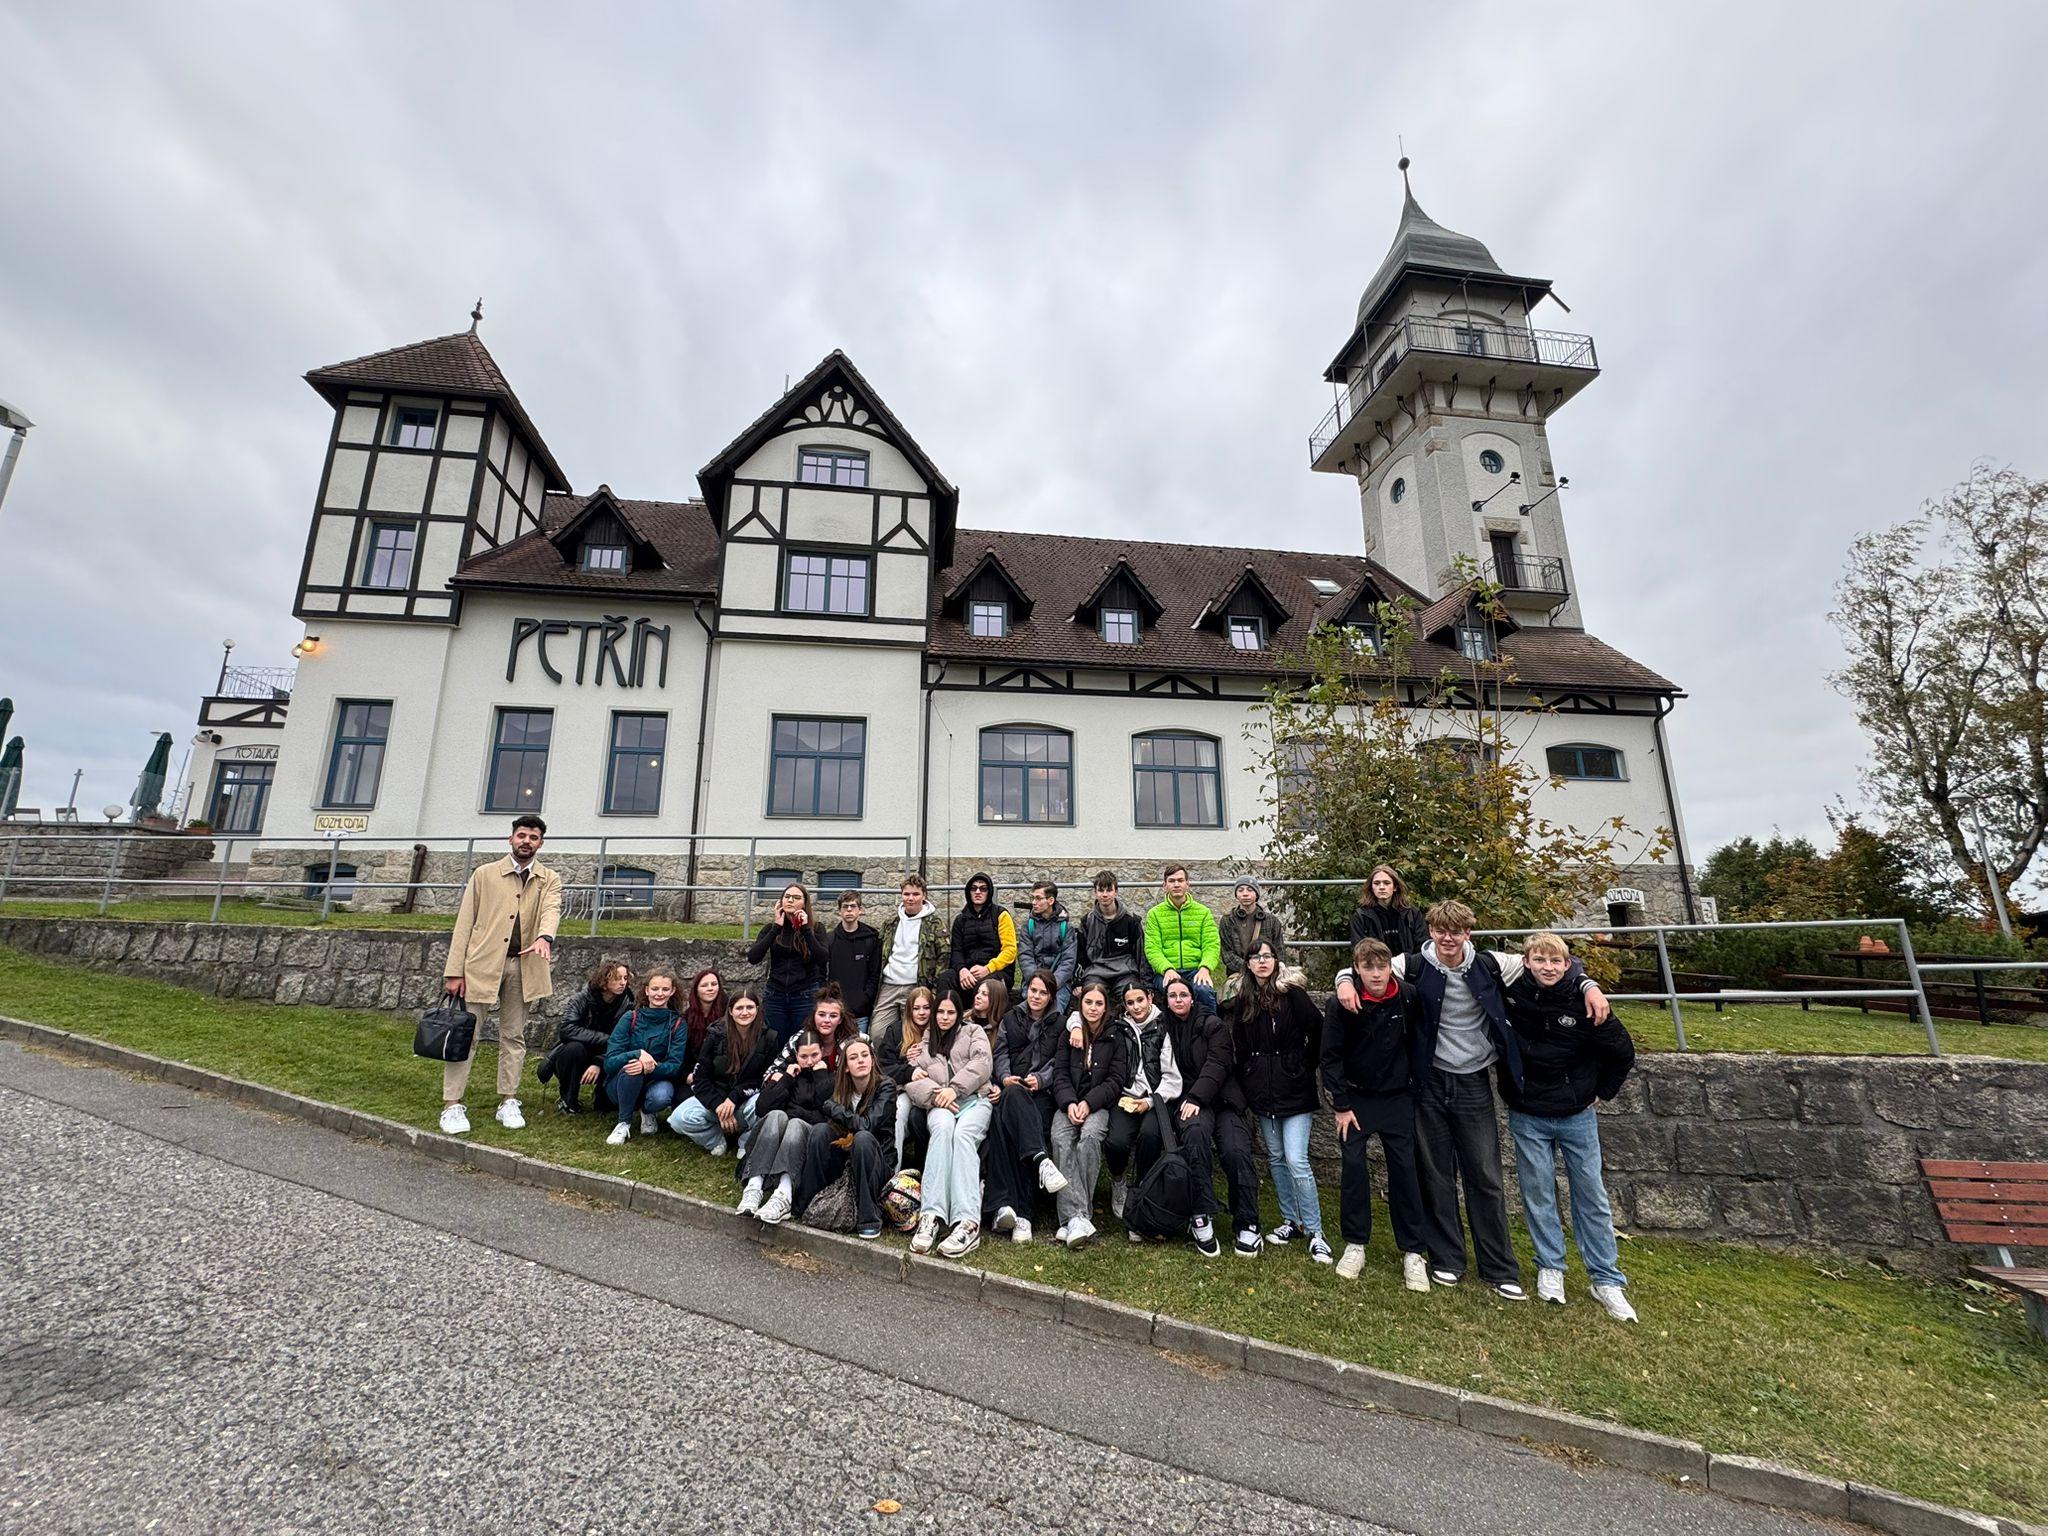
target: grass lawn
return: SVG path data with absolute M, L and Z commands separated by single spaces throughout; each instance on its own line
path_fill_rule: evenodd
M 1815 1007 L 1804 1012 L 1795 1004 L 1735 1003 L 1716 1014 L 1709 1004 L 1684 1009 L 1687 1042 L 1690 1050 L 1808 1054 L 1927 1054 L 1925 1030 L 1916 1018 L 1886 1013 L 1864 1014 L 1852 1007 Z M 1936 1029 L 1944 1054 L 1989 1056 L 2017 1060 L 2048 1061 L 2048 1028 L 2015 1024 L 1982 1026 L 1970 1021 L 1936 1020 Z M 1617 1006 L 1640 1048 L 1673 1051 L 1677 1046 L 1668 1010 L 1656 1004 L 1633 1003 Z
M 2048 1349 L 2029 1332 L 2016 1302 L 1982 1288 L 1904 1278 L 1864 1262 L 1813 1260 L 1669 1239 L 1627 1240 L 1622 1254 L 1644 1322 L 1633 1330 L 1610 1323 L 1588 1299 L 1574 1259 L 1568 1308 L 1502 1304 L 1474 1284 L 1421 1297 L 1403 1292 L 1382 1211 L 1365 1276 L 1348 1284 L 1295 1249 L 1256 1260 L 1201 1260 L 1187 1245 L 1129 1245 L 1105 1214 L 1106 1240 L 1079 1252 L 990 1240 L 973 1257 L 983 1266 L 1461 1387 L 1558 1407 L 1901 1490 L 1921 1497 L 2038 1521 L 2048 1515 Z M 93 976 L 0 947 L 0 1012 L 104 1038 L 428 1128 L 438 1116 L 438 1067 L 410 1055 L 411 1021 L 380 1014 L 220 1001 L 161 983 Z M 734 1199 L 732 1167 L 669 1135 L 606 1148 L 607 1119 L 554 1113 L 549 1091 L 532 1086 L 527 1132 L 504 1133 L 486 1111 L 496 1052 L 486 1045 L 476 1067 L 475 1138 L 575 1166 L 725 1200 Z M 1326 1224 L 1336 1233 L 1335 1188 L 1325 1191 Z
M 247 899 L 222 901 L 219 919 L 222 924 L 450 931 L 454 922 L 453 912 L 422 912 L 410 913 L 333 911 L 323 925 L 317 908 L 271 907 Z M 212 921 L 211 897 L 125 899 L 112 903 L 103 921 Z M 599 936 L 708 939 L 740 939 L 739 924 L 711 924 L 605 918 L 600 922 Z M 10 899 L 0 902 L 0 917 L 100 918 L 97 901 Z M 588 918 L 564 921 L 564 932 L 572 938 L 588 934 Z

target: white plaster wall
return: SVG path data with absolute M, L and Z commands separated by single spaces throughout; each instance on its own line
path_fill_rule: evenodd
M 370 511 L 416 513 L 424 509 L 426 487 L 432 461 L 430 454 L 379 452 L 372 474 L 368 505 Z
M 437 515 L 467 517 L 470 498 L 478 469 L 474 459 L 453 455 L 443 457 L 436 481 L 431 511 Z
M 479 449 L 482 433 L 482 415 L 451 411 L 447 415 L 443 426 L 442 445 L 449 453 L 474 454 Z
M 355 444 L 371 444 L 375 442 L 380 410 L 378 405 L 350 403 L 343 407 L 339 432 L 339 442 Z
M 321 515 L 317 521 L 309 580 L 314 586 L 344 586 L 349 581 L 348 556 L 352 532 L 357 520 L 353 515 Z
M 418 554 L 417 586 L 424 591 L 442 588 L 454 573 L 459 559 L 463 531 L 460 525 L 449 523 L 431 523 L 424 526 L 424 535 Z
M 333 456 L 321 504 L 325 507 L 355 509 L 359 504 L 364 480 L 370 459 L 368 451 L 337 448 Z
M 726 547 L 720 600 L 724 606 L 747 609 L 773 609 L 779 604 L 777 586 L 780 575 L 780 552 L 778 546 L 767 543 L 732 541 Z
M 930 489 L 900 450 L 871 434 L 843 426 L 807 424 L 789 429 L 766 441 L 738 467 L 736 479 L 796 481 L 799 448 L 810 446 L 831 446 L 865 452 L 869 458 L 869 481 L 867 489 L 926 494 Z

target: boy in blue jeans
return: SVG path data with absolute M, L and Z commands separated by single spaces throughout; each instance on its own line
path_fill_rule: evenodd
M 1565 1249 L 1556 1190 L 1556 1161 L 1563 1159 L 1571 1209 L 1573 1234 L 1590 1278 L 1592 1298 L 1615 1320 L 1633 1324 L 1638 1316 L 1627 1298 L 1609 1201 L 1604 1186 L 1595 1101 L 1614 1098 L 1635 1061 L 1633 1041 L 1616 1015 L 1595 1024 L 1576 981 L 1566 979 L 1572 960 L 1562 937 L 1545 931 L 1531 936 L 1522 947 L 1526 970 L 1503 990 L 1507 1017 L 1520 1049 L 1522 1071 L 1519 1085 L 1505 1069 L 1498 1076 L 1516 1152 L 1518 1183 L 1538 1266 L 1538 1300 L 1563 1305 Z

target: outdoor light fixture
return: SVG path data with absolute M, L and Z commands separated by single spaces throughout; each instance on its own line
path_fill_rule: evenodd
M 317 654 L 321 646 L 321 636 L 309 633 L 292 648 L 291 654 L 295 659 Z
M 1476 513 L 1481 512 L 1486 504 L 1510 487 L 1515 485 L 1519 485 L 1521 477 L 1519 471 L 1513 471 L 1507 481 L 1486 498 L 1472 501 L 1472 510 Z M 1528 509 L 1525 505 L 1521 510 L 1526 513 Z
M 1569 478 L 1560 476 L 1554 487 L 1534 503 L 1524 504 L 1519 507 L 1520 515 L 1527 516 L 1534 507 L 1556 495 L 1559 490 L 1569 486 Z

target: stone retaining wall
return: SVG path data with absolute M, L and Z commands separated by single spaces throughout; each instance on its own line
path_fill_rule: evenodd
M 82 896 L 98 898 L 111 871 L 115 875 L 114 897 L 131 893 L 122 882 L 161 880 L 184 872 L 188 862 L 211 858 L 213 844 L 127 824 L 8 824 L 0 828 L 0 892 L 23 899 L 75 899 Z M 168 894 L 185 895 L 189 891 L 173 890 Z
M 1971 1058 L 1845 1057 L 1646 1053 L 1620 1097 L 1600 1112 L 1607 1179 L 1618 1220 L 1636 1233 L 1723 1239 L 1873 1257 L 1914 1269 L 1951 1272 L 1978 1255 L 1946 1243 L 1917 1166 L 1920 1157 L 2048 1160 L 2048 1065 Z M 447 939 L 442 933 L 0 918 L 0 943 L 100 970 L 168 981 L 229 997 L 398 1011 L 422 1009 L 438 993 Z M 565 934 L 555 967 L 558 1007 L 602 956 L 620 958 L 642 973 L 659 964 L 688 975 L 709 964 L 736 978 L 752 972 L 737 941 L 586 939 Z M 1337 1154 L 1327 1114 L 1319 1117 L 1311 1150 L 1332 1178 Z

